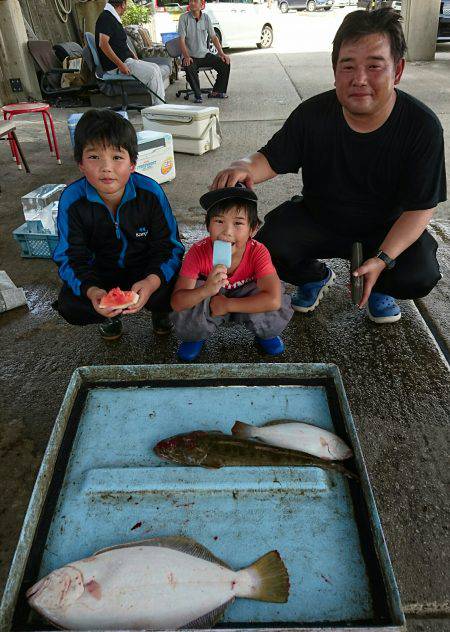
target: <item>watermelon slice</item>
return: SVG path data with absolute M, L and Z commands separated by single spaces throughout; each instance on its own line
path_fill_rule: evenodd
M 118 287 L 110 290 L 107 294 L 102 297 L 99 307 L 103 309 L 107 308 L 124 309 L 137 303 L 139 299 L 139 295 L 133 291 L 123 291 Z

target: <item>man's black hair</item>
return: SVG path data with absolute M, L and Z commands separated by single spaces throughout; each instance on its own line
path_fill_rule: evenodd
M 390 8 L 382 8 L 374 11 L 359 10 L 349 13 L 344 19 L 335 36 L 333 41 L 332 60 L 333 69 L 336 69 L 338 59 L 341 46 L 344 42 L 355 41 L 368 35 L 378 33 L 386 35 L 389 38 L 391 51 L 395 64 L 406 55 L 406 42 L 401 24 L 402 18 L 400 13 Z
M 246 214 L 249 225 L 252 231 L 257 229 L 261 223 L 258 217 L 256 202 L 237 198 L 233 198 L 218 202 L 208 209 L 205 219 L 206 228 L 208 228 L 212 218 L 224 215 L 227 212 L 234 209 L 239 210 L 243 210 Z
M 132 163 L 136 164 L 138 155 L 137 138 L 135 130 L 132 124 L 118 113 L 111 110 L 101 109 L 91 109 L 83 114 L 75 128 L 74 156 L 76 163 L 81 163 L 84 148 L 90 143 L 95 144 L 99 143 L 105 146 L 111 146 L 117 149 L 123 149 L 127 150 Z
M 127 1 L 125 0 L 108 0 L 111 5 L 115 7 L 123 4 Z

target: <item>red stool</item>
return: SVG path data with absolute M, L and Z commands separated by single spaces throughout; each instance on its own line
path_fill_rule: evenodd
M 2 107 L 2 109 L 4 120 L 12 120 L 13 116 L 23 114 L 27 114 L 42 113 L 46 134 L 51 154 L 56 156 L 58 164 L 61 164 L 61 160 L 52 117 L 49 111 L 50 109 L 50 105 L 45 103 L 20 102 L 18 103 L 10 104 Z M 20 168 L 20 163 L 17 151 L 12 144 L 11 148 L 14 160 L 15 160 Z

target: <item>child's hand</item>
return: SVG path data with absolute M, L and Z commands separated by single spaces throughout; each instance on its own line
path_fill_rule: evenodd
M 227 281 L 227 270 L 225 266 L 221 264 L 215 266 L 208 276 L 204 288 L 208 292 L 208 296 L 215 296 L 219 292 L 222 287 L 224 287 Z
M 131 290 L 135 292 L 139 295 L 139 299 L 137 303 L 127 308 L 122 312 L 125 314 L 133 314 L 139 312 L 145 305 L 148 301 L 150 297 L 160 284 L 159 278 L 152 274 L 151 277 L 155 276 L 157 283 L 155 283 L 154 279 L 148 277 L 133 284 Z
M 122 313 L 122 309 L 116 309 L 112 307 L 102 308 L 99 307 L 102 297 L 107 294 L 106 290 L 93 286 L 88 289 L 87 293 L 87 297 L 91 302 L 95 311 L 99 314 L 104 317 L 111 318 L 118 315 Z
M 228 301 L 227 297 L 221 294 L 217 294 L 210 299 L 210 312 L 213 317 L 226 315 L 228 312 L 227 305 L 227 301 Z

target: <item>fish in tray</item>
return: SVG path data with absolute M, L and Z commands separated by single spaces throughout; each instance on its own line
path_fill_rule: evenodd
M 287 571 L 277 551 L 268 552 L 249 567 L 235 571 L 200 544 L 187 537 L 162 537 L 106 548 L 87 558 L 69 564 L 47 575 L 28 590 L 27 597 L 30 605 L 54 625 L 66 629 L 88 630 L 105 629 L 111 630 L 120 629 L 174 630 L 181 627 L 210 628 L 220 620 L 228 606 L 238 597 L 278 603 L 287 602 L 289 593 L 289 579 Z
M 340 437 L 322 428 L 306 423 L 293 420 L 273 420 L 260 427 L 251 425 L 237 420 L 232 429 L 232 434 L 238 437 L 246 439 L 256 439 L 265 443 L 283 448 L 298 450 L 325 460 L 343 460 L 352 457 L 352 451 Z
M 341 473 L 358 481 L 358 477 L 338 462 L 328 461 L 294 450 L 275 447 L 225 434 L 218 431 L 194 431 L 189 433 L 176 435 L 161 441 L 154 447 L 154 452 L 162 459 L 190 466 L 200 466 L 208 468 L 219 468 L 225 466 L 312 466 Z

